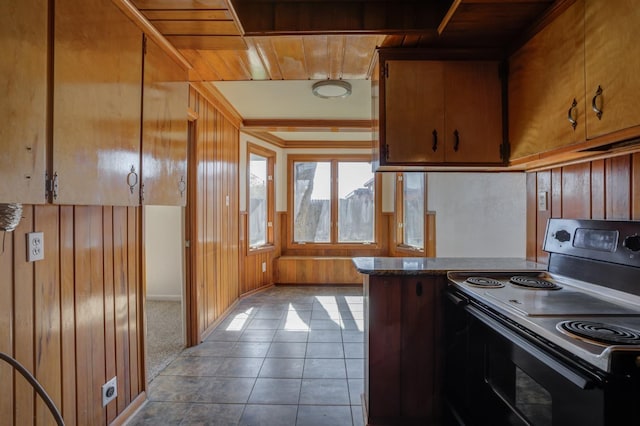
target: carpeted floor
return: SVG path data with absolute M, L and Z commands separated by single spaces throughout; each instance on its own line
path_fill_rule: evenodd
M 154 301 L 146 300 L 147 324 L 147 337 L 146 362 L 147 378 L 150 383 L 158 374 L 162 370 L 174 360 L 184 348 L 184 341 L 182 335 L 182 317 L 181 302 L 175 301 Z

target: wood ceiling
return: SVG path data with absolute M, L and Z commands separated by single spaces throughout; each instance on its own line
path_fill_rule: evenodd
M 484 47 L 505 49 L 548 10 L 558 8 L 558 4 L 571 4 L 572 0 L 444 0 L 129 0 L 168 41 L 191 63 L 190 80 L 196 82 L 273 80 L 370 79 L 376 47 L 399 47 L 403 48 L 426 47 Z
M 503 47 L 553 4 L 551 0 L 424 0 L 131 0 L 134 5 L 193 65 L 192 79 L 203 81 L 240 80 L 359 79 L 369 79 L 375 47 Z

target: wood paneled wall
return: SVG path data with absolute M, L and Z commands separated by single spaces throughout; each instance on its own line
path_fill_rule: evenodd
M 277 212 L 274 223 L 274 230 L 275 240 L 272 248 L 248 252 L 248 213 L 243 211 L 241 215 L 240 250 L 240 294 L 244 295 L 273 284 L 274 282 L 275 261 L 281 254 L 280 230 L 282 226 L 282 221 L 284 216 L 284 212 Z M 262 272 L 262 264 L 266 263 L 266 271 Z
M 240 294 L 239 265 L 240 254 L 239 243 L 239 135 L 238 124 L 231 121 L 225 113 L 212 104 L 207 97 L 191 86 L 189 97 L 189 105 L 198 117 L 195 124 L 196 130 L 195 162 L 189 165 L 196 172 L 196 186 L 188 195 L 193 197 L 193 222 L 195 226 L 195 235 L 190 236 L 192 252 L 195 257 L 192 280 L 195 280 L 196 292 L 197 327 L 199 336 L 203 338 L 223 312 L 237 300 Z
M 135 207 L 37 206 L 25 205 L 20 225 L 14 232 L 5 234 L 4 251 L 0 253 L 0 350 L 14 357 L 36 376 L 59 408 L 67 425 L 108 425 L 144 392 L 145 387 L 144 372 L 142 301 L 140 291 L 140 209 Z M 3 362 L 0 366 L 0 423 L 10 425 L 55 424 L 49 411 L 27 382 Z M 35 231 L 44 232 L 45 260 L 30 263 L 26 262 L 26 233 Z M 103 409 L 101 398 L 101 385 L 114 376 L 118 377 L 118 398 Z
M 565 166 L 527 174 L 527 259 L 547 262 L 548 254 L 542 250 L 547 218 L 574 218 L 624 220 L 640 220 L 640 153 L 626 155 Z M 547 210 L 538 210 L 538 194 L 547 192 Z

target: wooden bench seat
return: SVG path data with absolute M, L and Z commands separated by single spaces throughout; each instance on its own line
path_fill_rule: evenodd
M 328 256 L 282 256 L 276 259 L 274 282 L 280 284 L 363 284 L 363 277 L 355 268 L 350 257 Z

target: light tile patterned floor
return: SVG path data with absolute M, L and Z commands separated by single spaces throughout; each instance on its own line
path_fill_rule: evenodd
M 207 339 L 199 345 L 185 350 L 150 383 L 147 404 L 130 420 L 129 425 L 200 425 L 293 426 L 362 426 L 363 422 L 360 396 L 363 391 L 363 304 L 361 287 L 307 286 L 303 287 L 276 287 L 243 299 Z

